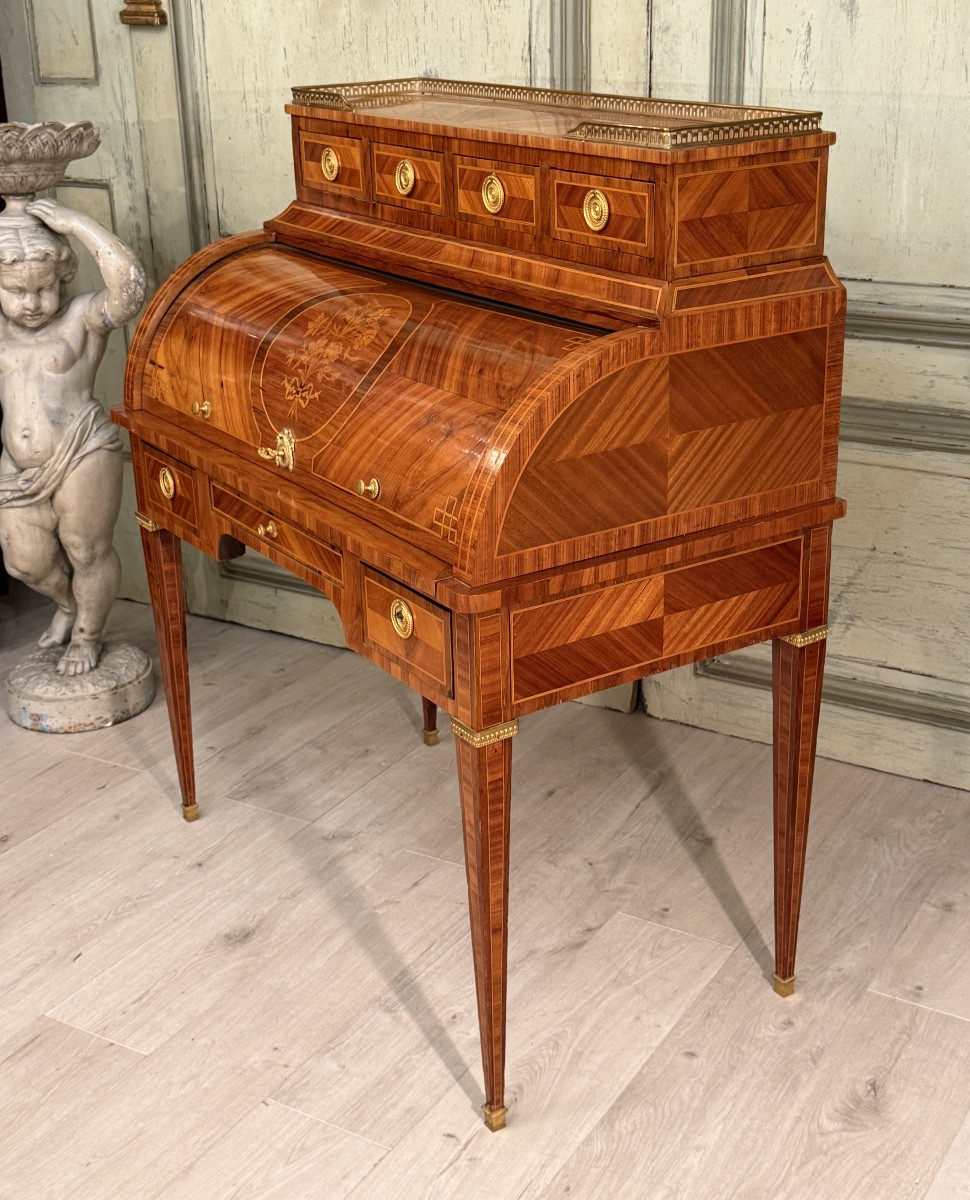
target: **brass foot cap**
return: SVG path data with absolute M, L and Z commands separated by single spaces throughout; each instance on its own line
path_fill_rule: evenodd
M 193 804 L 191 805 L 184 805 L 182 808 L 182 815 L 186 821 L 193 821 L 199 818 L 199 808 L 198 804 Z
M 773 976 L 773 986 L 775 991 L 779 996 L 786 997 L 792 995 L 794 991 L 795 981 L 795 975 L 784 979 L 775 974 Z
M 494 1132 L 500 1130 L 505 1127 L 507 1110 L 505 1106 L 491 1107 L 487 1105 L 483 1105 L 484 1120 L 487 1127 Z
M 425 745 L 432 746 L 439 744 L 439 731 L 436 729 L 432 730 L 423 730 L 423 738 Z

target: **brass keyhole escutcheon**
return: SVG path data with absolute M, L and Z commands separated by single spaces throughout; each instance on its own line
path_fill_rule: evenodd
M 378 479 L 375 477 L 368 482 L 363 479 L 358 479 L 355 486 L 355 491 L 358 496 L 365 497 L 372 500 L 378 498 L 380 491 L 380 484 Z
M 332 146 L 326 146 L 321 157 L 321 169 L 325 179 L 329 182 L 333 182 L 337 179 L 340 169 L 340 163 L 338 155 Z
M 398 162 L 395 172 L 395 185 L 397 190 L 401 195 L 406 196 L 412 192 L 416 181 L 416 173 L 412 163 L 408 159 L 403 159 Z
M 590 189 L 585 196 L 583 204 L 583 216 L 588 228 L 594 232 L 598 232 L 604 229 L 609 221 L 610 209 L 607 197 L 598 189 Z
M 481 195 L 484 206 L 488 212 L 494 215 L 499 213 L 504 205 L 506 197 L 504 186 L 499 178 L 494 172 L 484 178 L 481 189 Z
M 159 471 L 158 478 L 159 487 L 166 499 L 171 500 L 174 496 L 176 492 L 176 483 L 174 475 L 168 467 L 162 466 Z
M 391 603 L 390 616 L 392 627 L 397 635 L 404 640 L 410 638 L 414 631 L 414 620 L 412 611 L 409 606 L 404 600 L 397 598 Z
M 266 525 L 260 524 L 256 527 L 258 536 L 270 539 L 275 539 L 278 534 L 278 528 L 274 521 L 270 520 Z
M 200 404 L 197 400 L 191 404 L 191 411 L 192 415 L 199 416 L 204 420 L 208 421 L 211 417 L 211 404 L 207 401 Z

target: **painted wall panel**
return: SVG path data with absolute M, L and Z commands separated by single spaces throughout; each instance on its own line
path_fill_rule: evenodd
M 294 196 L 288 120 L 283 110 L 294 85 L 421 75 L 506 82 L 545 84 L 549 79 L 533 65 L 549 63 L 549 5 L 496 0 L 487 5 L 456 4 L 448 0 L 426 0 L 405 4 L 389 0 L 327 5 L 293 4 L 279 8 L 260 5 L 241 5 L 232 0 L 210 0 L 196 9 L 204 34 L 206 83 L 211 120 L 211 178 L 215 185 L 220 233 L 236 232 L 254 227 L 279 210 Z
M 616 94 L 648 96 L 650 84 L 650 6 L 641 0 L 592 0 L 590 8 L 590 90 Z
M 64 81 L 95 81 L 98 74 L 98 62 L 90 11 L 89 0 L 31 0 L 29 11 L 32 35 L 35 76 L 38 83 L 58 83 Z
M 822 109 L 826 126 L 840 135 L 830 164 L 827 251 L 839 273 L 856 278 L 957 285 L 970 281 L 970 241 L 967 237 L 963 181 L 970 179 L 970 141 L 964 132 L 970 93 L 970 10 L 964 0 L 927 0 L 917 6 L 902 0 L 861 3 L 856 0 L 767 0 L 765 16 L 762 100 L 767 104 Z
M 706 100 L 709 94 L 711 39 L 711 0 L 654 0 L 652 6 L 651 95 L 660 98 Z

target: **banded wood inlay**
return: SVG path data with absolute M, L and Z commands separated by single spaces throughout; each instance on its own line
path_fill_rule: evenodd
M 514 611 L 511 616 L 511 642 L 514 701 L 523 701 L 547 691 L 637 668 L 645 670 L 666 657 L 682 656 L 753 631 L 769 632 L 799 620 L 801 584 L 801 538 L 779 544 L 574 597 Z
M 819 161 L 813 160 L 736 170 L 714 170 L 678 177 L 676 191 L 677 223 L 677 265 L 706 264 L 710 270 L 721 260 L 742 260 L 768 252 L 793 258 L 817 251 L 821 241 L 819 185 Z

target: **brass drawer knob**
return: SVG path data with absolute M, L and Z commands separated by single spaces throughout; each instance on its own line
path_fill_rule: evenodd
M 201 404 L 196 400 L 191 406 L 191 411 L 192 415 L 199 416 L 204 420 L 208 421 L 211 417 L 212 412 L 210 403 L 206 401 Z
M 392 603 L 390 609 L 390 620 L 395 633 L 404 640 L 409 639 L 414 633 L 414 619 L 412 611 L 408 604 L 403 599 L 397 598 Z
M 270 520 L 266 525 L 260 524 L 256 527 L 258 536 L 269 539 L 275 539 L 278 535 L 278 528 L 274 521 Z
M 321 158 L 321 168 L 324 178 L 329 182 L 333 182 L 337 179 L 340 169 L 340 163 L 338 154 L 331 145 L 324 148 Z
M 355 486 L 355 492 L 359 496 L 374 500 L 380 495 L 380 485 L 379 481 L 376 477 L 371 479 L 368 484 L 362 479 L 358 479 Z
M 606 196 L 598 189 L 590 189 L 585 196 L 583 204 L 583 214 L 585 222 L 591 231 L 598 232 L 604 229 L 609 221 L 610 209 Z
M 158 483 L 163 495 L 166 499 L 170 500 L 175 496 L 176 490 L 176 483 L 175 478 L 171 470 L 168 467 L 164 466 L 160 468 L 158 475 Z
M 487 211 L 494 215 L 499 213 L 504 205 L 506 197 L 504 186 L 499 178 L 495 173 L 491 173 L 484 179 L 481 189 L 481 196 L 483 204 Z
M 412 163 L 408 159 L 403 159 L 398 162 L 395 172 L 395 187 L 401 196 L 407 196 L 412 192 L 416 181 L 416 173 Z

